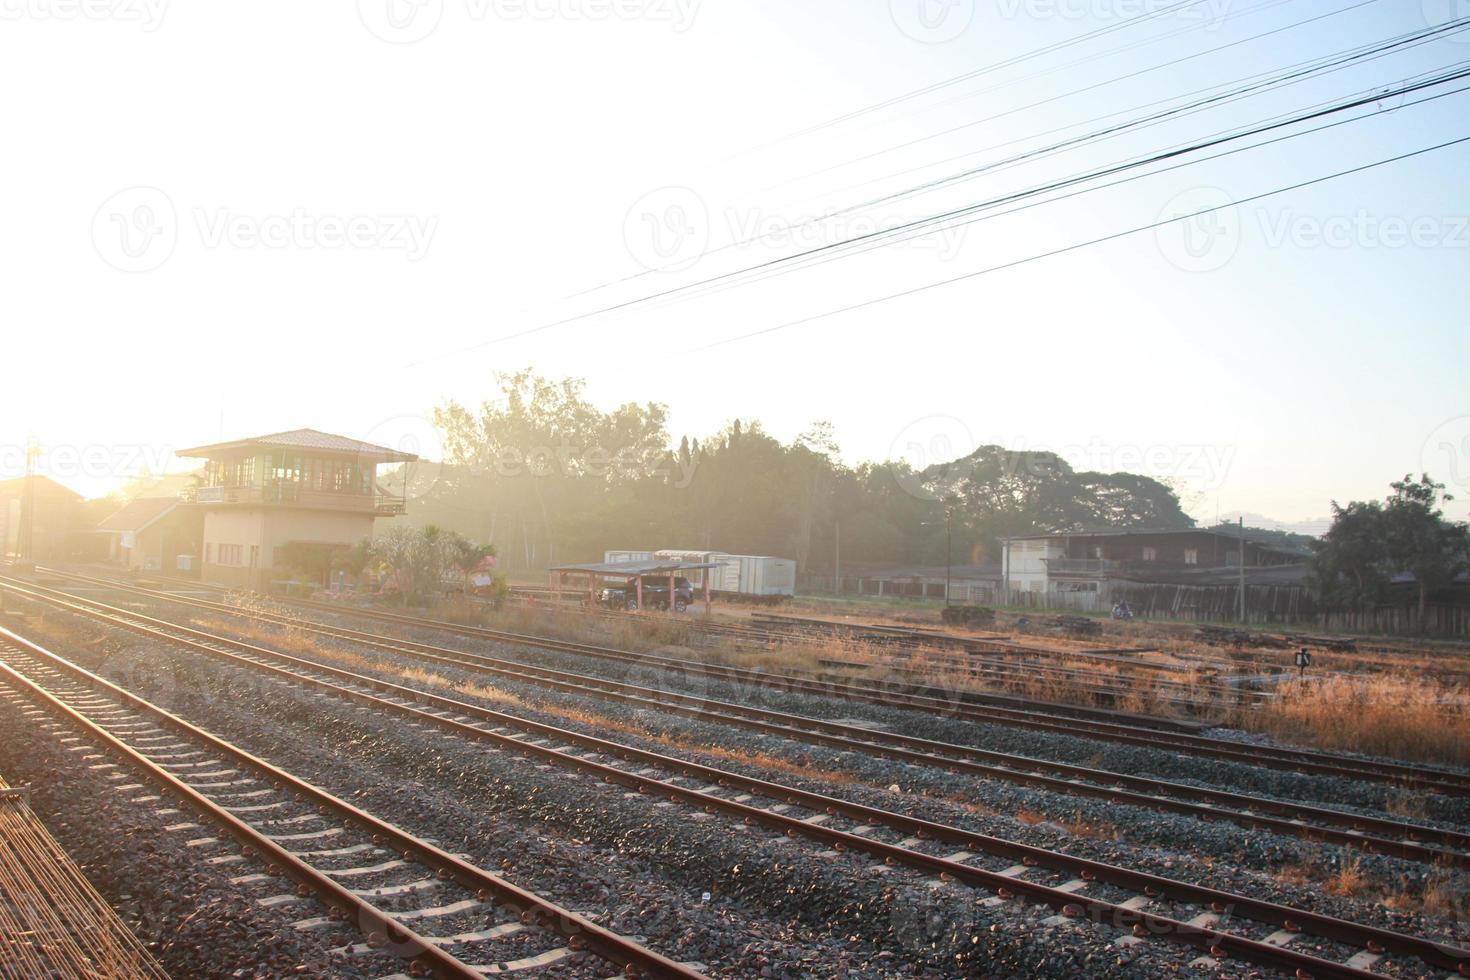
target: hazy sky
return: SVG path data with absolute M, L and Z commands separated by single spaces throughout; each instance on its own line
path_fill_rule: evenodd
M 830 419 L 847 460 L 903 455 L 920 464 L 983 442 L 1063 452 L 1076 466 L 1173 477 L 1198 516 L 1242 509 L 1291 520 L 1324 515 L 1329 500 L 1381 496 L 1389 479 L 1423 467 L 1470 490 L 1470 386 L 1466 382 L 1470 143 L 782 330 L 741 336 L 1470 135 L 1470 93 L 1409 105 L 1446 87 L 1368 105 L 1352 124 L 1069 198 L 765 278 L 587 314 L 860 234 L 1073 176 L 1467 62 L 1470 31 L 910 196 L 870 203 L 924 183 L 1222 91 L 1245 79 L 1446 21 L 1455 0 L 610 0 L 409 0 L 231 5 L 140 0 L 0 0 L 0 77 L 5 81 L 4 294 L 3 476 L 18 473 L 28 437 L 42 445 L 42 469 L 91 494 L 181 446 L 307 425 L 382 442 L 433 441 L 426 414 L 443 400 L 480 401 L 498 369 L 585 377 L 595 402 L 666 401 L 676 434 L 708 435 L 735 417 L 758 418 L 781 439 Z M 816 126 L 970 72 L 972 77 L 823 127 Z M 857 205 L 817 226 L 804 220 Z M 1081 37 L 1040 57 L 1011 59 Z

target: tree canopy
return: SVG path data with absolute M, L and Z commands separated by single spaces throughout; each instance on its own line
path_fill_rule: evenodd
M 1354 501 L 1343 507 L 1333 501 L 1333 525 L 1318 544 L 1311 563 L 1313 577 L 1324 601 L 1335 606 L 1367 605 L 1382 602 L 1389 596 L 1393 579 L 1405 572 L 1412 576 L 1421 613 L 1430 595 L 1450 585 L 1456 576 L 1470 567 L 1470 526 L 1444 519 L 1441 503 L 1454 499 L 1425 473 L 1416 480 L 1410 474 L 1390 484 L 1392 494 L 1384 501 Z
M 497 375 L 498 394 L 475 408 L 452 402 L 435 411 L 434 422 L 443 432 L 447 458 L 442 465 L 420 463 L 409 479 L 410 521 L 438 525 L 499 546 L 502 568 L 534 568 L 562 562 L 598 559 L 607 549 L 668 547 L 779 555 L 796 559 L 802 568 L 830 569 L 839 539 L 843 561 L 939 564 L 945 560 L 945 517 L 949 510 L 955 563 L 998 561 L 1000 539 L 1014 534 L 1116 527 L 1192 527 L 1172 487 L 1150 477 L 1126 473 L 1077 472 L 1057 454 L 982 446 L 964 458 L 917 471 L 901 460 L 844 465 L 830 423 L 817 421 L 788 445 L 767 434 L 758 421 L 736 419 L 714 435 L 670 437 L 667 408 L 659 403 L 627 404 L 605 411 L 588 402 L 581 381 L 543 379 L 529 370 Z

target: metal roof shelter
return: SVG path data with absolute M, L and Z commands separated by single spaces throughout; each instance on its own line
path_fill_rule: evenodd
M 603 578 L 618 578 L 635 582 L 637 609 L 643 610 L 643 581 L 645 577 L 666 575 L 669 579 L 670 613 L 677 612 L 673 602 L 677 572 L 720 567 L 719 563 L 664 560 L 637 560 L 633 561 L 576 564 L 554 566 L 548 570 L 554 576 L 553 585 L 564 589 L 567 575 L 586 575 L 589 602 L 595 605 L 597 581 Z M 710 576 L 705 576 L 704 589 L 704 602 L 706 614 L 710 607 Z

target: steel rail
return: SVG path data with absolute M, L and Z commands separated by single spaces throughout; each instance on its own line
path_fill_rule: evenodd
M 293 775 L 1 626 L 0 637 L 49 665 L 63 669 L 141 711 L 155 717 L 215 751 L 265 774 L 274 784 L 316 804 L 402 852 L 404 859 L 435 868 L 441 880 L 452 880 L 486 900 L 493 899 L 526 922 L 557 932 L 576 949 L 585 949 L 625 969 L 629 976 L 698 980 L 704 975 L 476 866 Z M 482 980 L 483 972 L 453 956 L 308 863 L 150 759 L 10 665 L 0 661 L 0 673 L 76 724 L 194 809 L 223 826 L 232 837 L 322 899 L 344 921 L 354 921 L 370 940 L 375 933 L 412 952 L 412 963 L 438 976 Z
M 1241 912 L 1290 933 L 1309 933 L 1376 953 L 1403 952 L 1470 977 L 1470 952 L 1411 936 L 1008 841 L 788 787 L 543 724 L 194 629 L 165 624 L 170 629 L 292 665 L 293 671 L 125 619 L 149 620 L 141 614 L 128 612 L 123 617 L 77 607 L 86 615 L 175 642 L 248 667 L 484 741 L 649 794 L 656 791 L 672 802 L 687 802 L 742 818 L 747 825 L 763 825 L 832 845 L 836 850 L 853 850 L 988 889 L 1003 899 L 1020 895 L 1054 907 L 1069 917 L 1080 917 L 1205 949 L 1216 958 L 1235 955 L 1252 962 L 1296 971 L 1296 977 L 1367 978 L 1378 974 L 1287 948 L 1021 879 L 828 827 L 710 794 L 717 786 L 734 787 L 858 819 L 873 819 L 975 850 L 1076 871 L 1084 877 L 1142 891 L 1149 900 L 1185 895 L 1223 913 Z M 610 766 L 545 745 L 505 735 L 413 706 L 418 701 L 458 715 L 520 729 L 607 755 L 656 765 L 713 782 L 709 789 L 693 789 Z M 298 670 L 338 677 L 367 689 L 389 692 L 406 701 L 390 700 L 318 679 Z
M 437 630 L 609 660 L 655 665 L 667 670 L 760 686 L 899 707 L 917 707 L 975 721 L 1113 741 L 1237 761 L 1244 764 L 1404 785 L 1457 796 L 1470 796 L 1470 775 L 1428 767 L 1348 757 L 1304 749 L 1286 749 L 1263 746 L 1231 746 L 1206 737 L 1181 733 L 1151 732 L 1123 725 L 1061 718 L 1040 713 L 966 707 L 945 699 L 886 693 L 880 689 L 835 682 L 820 682 L 763 671 L 706 664 L 616 649 L 383 612 L 293 599 L 292 603 L 344 615 L 372 618 L 417 628 Z
M 1348 757 L 1310 750 L 1222 744 L 1217 740 L 1185 733 L 1151 732 L 1126 726 L 1003 709 L 982 709 L 956 705 L 953 701 L 902 694 L 887 694 L 879 689 L 836 682 L 820 682 L 770 672 L 706 664 L 579 643 L 513 633 L 383 612 L 294 599 L 292 603 L 347 616 L 359 616 L 406 625 L 627 663 L 650 664 L 672 672 L 710 677 L 734 683 L 747 682 L 757 686 L 891 706 L 924 708 L 971 720 L 1088 738 L 1104 738 L 1116 742 L 1223 759 L 1251 765 L 1365 781 L 1381 782 L 1456 796 L 1470 796 L 1470 775 L 1436 768 Z M 106 579 L 92 579 L 97 583 L 184 603 L 204 601 L 158 593 Z
M 289 627 L 389 652 L 581 695 L 616 701 L 699 720 L 716 722 L 815 744 L 1051 790 L 1213 820 L 1221 819 L 1252 829 L 1267 829 L 1320 842 L 1338 844 L 1415 861 L 1470 868 L 1470 834 L 1308 805 L 1033 758 L 858 727 L 813 718 L 654 689 L 421 643 L 263 613 L 192 599 L 179 600 L 162 593 L 161 598 Z M 1300 823 L 1306 819 L 1352 829 L 1341 831 Z M 1199 802 L 1160 799 L 1161 792 Z M 1422 846 L 1425 840 L 1438 840 L 1443 847 Z M 1369 831 L 1397 836 L 1369 836 Z M 1139 792 L 1120 791 L 1122 785 Z
M 1062 703 L 998 692 L 964 691 L 947 692 L 925 685 L 909 685 L 909 690 L 922 696 L 937 697 L 948 703 L 958 701 L 975 706 L 994 705 L 1003 709 L 1024 711 L 1039 707 L 1053 711 L 1070 713 L 1082 719 L 1111 720 L 1128 719 L 1146 727 L 1191 732 L 1199 730 L 1201 723 L 1185 720 L 1142 716 L 1107 708 Z M 778 639 L 775 634 L 730 624 L 708 622 L 690 619 L 684 622 L 702 631 L 742 636 L 758 635 L 768 641 Z M 132 591 L 153 592 L 127 582 L 42 566 L 38 570 L 46 573 Z M 348 612 L 340 607 L 304 599 L 290 598 L 286 602 L 341 612 Z M 528 644 L 556 642 L 519 634 L 505 634 Z M 579 615 L 595 616 L 611 622 L 620 615 L 583 612 Z M 353 609 L 365 615 L 394 616 L 390 613 Z M 179 584 L 184 580 L 168 580 Z M 427 621 L 437 626 L 439 621 Z
M 979 705 L 990 704 L 1042 709 L 1101 719 L 1130 719 L 1140 724 L 1170 730 L 1196 731 L 1202 727 L 1200 723 L 1183 719 L 1153 718 L 1102 706 L 1065 703 L 1000 691 L 957 691 L 960 701 Z M 759 644 L 769 649 L 805 635 L 818 634 L 774 630 L 759 624 L 747 625 L 693 618 L 683 621 L 684 625 L 710 636 L 723 636 Z M 563 605 L 562 610 L 613 622 L 624 614 L 573 610 Z M 1002 666 L 1008 662 L 992 659 L 969 658 L 954 661 L 953 666 L 971 666 L 988 664 Z M 915 648 L 900 646 L 897 636 L 874 637 L 879 645 L 910 650 Z M 1100 685 L 1090 689 L 1096 696 L 1118 698 L 1119 690 Z M 1074 673 L 1087 674 L 1098 681 L 1113 676 L 1079 668 L 1071 668 Z M 1170 698 L 1168 703 L 1194 708 L 1195 703 L 1185 698 Z M 1035 648 L 1019 648 L 1008 652 L 1053 653 Z M 900 671 L 908 669 L 900 662 L 882 664 Z M 923 684 L 914 684 L 911 689 L 917 692 L 933 689 Z M 1049 672 L 1065 672 L 1064 668 L 1042 667 Z M 1188 687 L 1177 682 L 1168 682 L 1186 691 Z M 988 672 L 976 676 L 990 677 Z

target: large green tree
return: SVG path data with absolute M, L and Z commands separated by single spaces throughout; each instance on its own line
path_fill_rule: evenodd
M 1466 524 L 1445 519 L 1441 504 L 1454 499 L 1425 473 L 1416 480 L 1410 474 L 1391 484 L 1392 494 L 1384 501 L 1351 501 L 1345 508 L 1333 502 L 1333 523 L 1316 548 L 1311 564 L 1313 578 L 1326 603 L 1337 606 L 1367 604 L 1382 601 L 1388 594 L 1393 577 L 1406 571 L 1414 577 L 1421 616 L 1431 594 L 1451 584 L 1456 576 L 1470 566 L 1470 530 Z

